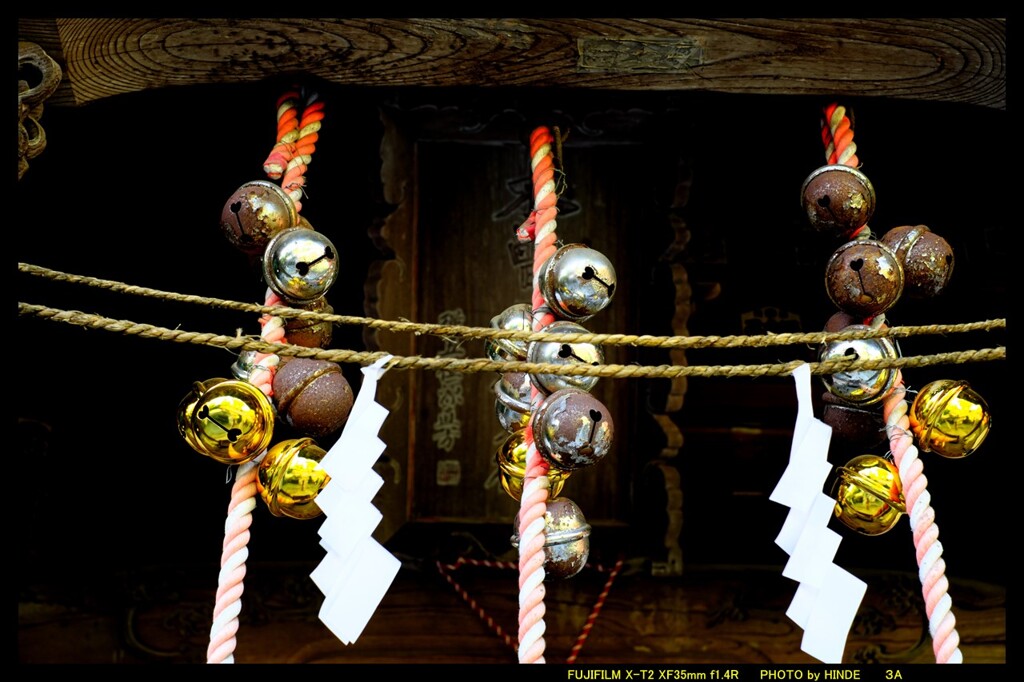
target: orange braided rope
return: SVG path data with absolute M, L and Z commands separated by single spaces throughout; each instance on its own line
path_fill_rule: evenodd
M 304 175 L 311 160 L 324 114 L 324 103 L 319 101 L 317 93 L 312 93 L 306 98 L 304 108 L 300 109 L 302 97 L 299 91 L 293 90 L 286 93 L 279 98 L 277 112 L 278 119 L 277 134 L 277 141 L 264 163 L 264 171 L 270 179 L 276 180 L 280 179 L 282 188 L 292 199 L 298 212 L 302 207 L 301 200 L 305 183 Z
M 890 447 L 901 478 L 912 532 L 924 600 L 937 663 L 963 663 L 963 657 L 959 647 L 959 634 L 955 628 L 956 620 L 952 612 L 952 600 L 948 593 L 949 583 L 945 575 L 945 563 L 942 557 L 943 548 L 938 539 L 939 534 L 921 461 L 909 430 L 908 404 L 905 398 L 906 391 L 900 374 L 895 388 L 885 401 L 883 411 Z
M 852 120 L 848 117 L 845 107 L 833 103 L 823 108 L 823 117 L 821 121 L 821 129 L 822 141 L 825 147 L 825 155 L 827 163 L 835 165 L 844 165 L 858 169 L 860 162 L 856 154 L 857 146 L 853 140 Z M 851 238 L 863 237 L 870 238 L 870 229 L 866 224 L 851 231 L 847 236 Z
M 544 577 L 545 514 L 549 492 L 548 466 L 535 447 L 532 420 L 525 428 L 524 440 L 528 448 L 519 516 L 519 571 L 519 663 L 544 663 L 545 642 L 543 636 L 545 630 Z M 555 320 L 554 315 L 548 309 L 535 277 L 544 261 L 555 253 L 557 202 L 554 177 L 553 136 L 545 126 L 533 130 L 530 142 L 531 166 L 533 171 L 534 207 L 531 217 L 520 231 L 520 239 L 532 237 L 534 242 L 534 284 L 532 303 L 534 313 L 533 330 L 538 331 Z M 532 411 L 535 416 L 543 397 L 536 387 L 531 386 Z

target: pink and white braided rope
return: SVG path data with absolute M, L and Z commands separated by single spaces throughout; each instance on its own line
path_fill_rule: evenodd
M 958 645 L 960 640 L 955 626 L 956 620 L 952 612 L 952 600 L 948 593 L 949 582 L 945 575 L 945 563 L 942 557 L 943 548 L 938 539 L 939 530 L 936 524 L 921 460 L 909 430 L 908 404 L 905 398 L 906 391 L 900 374 L 895 388 L 885 401 L 883 411 L 890 447 L 901 478 L 915 547 L 920 579 L 937 663 L 963 663 L 963 657 Z
M 544 663 L 545 640 L 544 569 L 545 515 L 550 486 L 547 464 L 540 455 L 535 446 L 532 421 L 525 428 L 525 441 L 527 445 L 526 468 L 519 515 L 519 642 L 518 655 L 520 663 Z M 555 138 L 545 126 L 532 131 L 530 147 L 535 202 L 531 217 L 534 246 L 534 286 L 532 300 L 534 315 L 533 328 L 537 332 L 556 318 L 549 312 L 539 314 L 546 304 L 536 278 L 542 264 L 555 253 L 557 202 L 554 177 L 554 161 L 551 145 Z M 531 387 L 532 410 L 535 415 L 543 397 L 536 387 Z
M 241 604 L 248 553 L 247 545 L 250 538 L 251 514 L 256 505 L 256 488 L 257 468 L 265 452 L 255 459 L 238 466 L 228 508 L 218 583 L 206 663 L 233 663 Z M 272 382 L 279 359 L 277 355 L 260 353 L 255 356 L 256 367 L 250 371 L 249 381 L 269 397 L 272 393 Z M 284 321 L 279 316 L 264 315 L 261 319 L 261 338 L 268 342 L 285 342 Z M 281 305 L 281 299 L 268 288 L 265 306 Z

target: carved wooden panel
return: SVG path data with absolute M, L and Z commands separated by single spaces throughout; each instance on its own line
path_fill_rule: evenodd
M 529 301 L 532 288 L 532 248 L 518 244 L 513 232 L 532 206 L 526 138 L 532 127 L 527 115 L 516 110 L 471 103 L 463 106 L 406 105 L 385 107 L 382 170 L 388 201 L 396 205 L 378 232 L 378 240 L 395 255 L 372 272 L 368 288 L 368 311 L 383 317 L 484 326 L 509 305 Z M 669 213 L 678 192 L 674 175 L 657 172 L 681 166 L 677 134 L 659 137 L 654 131 L 667 129 L 664 111 L 605 109 L 581 112 L 552 112 L 549 120 L 569 132 L 564 151 L 567 187 L 559 202 L 558 234 L 562 243 L 585 243 L 609 255 L 618 272 L 618 287 L 611 306 L 584 324 L 592 332 L 644 333 L 659 328 L 666 334 L 683 323 L 672 287 L 653 287 L 657 269 L 671 271 L 676 236 Z M 380 388 L 407 421 L 392 419 L 385 425 L 389 456 L 406 468 L 404 510 L 396 498 L 387 505 L 392 520 L 466 521 L 511 524 L 519 505 L 499 487 L 495 452 L 507 436 L 495 417 L 493 386 L 499 374 L 458 374 L 440 371 L 386 374 Z M 608 407 L 617 433 L 611 453 L 598 465 L 572 473 L 562 494 L 578 502 L 591 523 L 626 525 L 633 512 L 632 478 L 655 453 L 677 446 L 651 415 L 679 408 L 686 382 L 662 382 L 661 397 L 651 402 L 644 396 L 650 385 L 604 378 L 592 393 Z M 428 356 L 484 357 L 484 341 L 380 334 L 369 340 L 384 350 Z M 639 348 L 605 347 L 607 363 L 640 362 Z M 664 362 L 680 361 L 664 351 L 653 351 Z

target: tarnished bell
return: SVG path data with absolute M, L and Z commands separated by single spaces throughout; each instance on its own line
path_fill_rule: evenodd
M 560 248 L 540 266 L 537 278 L 540 290 L 546 302 L 556 316 L 572 320 L 581 321 L 588 319 L 605 308 L 611 302 L 616 286 L 616 273 L 609 259 L 600 252 L 581 244 L 569 244 Z
M 510 434 L 496 452 L 495 459 L 499 468 L 499 480 L 503 489 L 515 500 L 521 500 L 526 469 L 526 461 L 528 448 L 525 442 L 525 432 L 520 430 Z M 553 498 L 558 496 L 564 487 L 565 481 L 571 473 L 552 466 L 548 470 L 548 477 L 550 484 L 549 497 Z
M 546 398 L 536 410 L 533 431 L 538 452 L 553 466 L 570 471 L 594 464 L 604 458 L 610 450 L 613 436 L 613 423 L 606 407 L 589 393 L 580 389 L 568 388 L 557 391 Z
M 330 240 L 323 234 L 306 228 L 296 227 L 280 232 L 268 243 L 263 258 L 263 272 L 267 285 L 276 293 L 288 302 L 301 304 L 308 303 L 325 295 L 337 278 L 340 266 L 336 251 Z
M 903 267 L 905 278 L 905 291 L 912 296 L 931 297 L 939 295 L 944 289 L 950 280 L 954 264 L 954 258 L 952 249 L 945 239 L 931 231 L 924 225 L 896 227 L 888 231 L 880 240 L 896 254 Z
M 601 347 L 590 343 L 568 343 L 543 341 L 529 343 L 528 362 L 537 363 L 566 364 L 582 363 L 597 366 L 604 362 L 604 354 Z M 542 392 L 549 393 L 565 388 L 578 388 L 589 392 L 598 381 L 598 376 L 577 375 L 531 374 L 531 380 Z M 589 333 L 585 328 L 574 322 L 558 320 L 544 327 L 542 331 L 553 333 L 572 333 L 576 334 Z
M 299 225 L 299 219 L 294 202 L 279 185 L 263 180 L 258 180 L 244 184 L 230 196 L 223 208 L 220 225 L 226 237 L 232 245 L 246 253 L 258 255 L 262 253 L 270 239 L 278 232 Z
M 801 189 L 801 204 L 811 225 L 815 230 L 839 236 L 846 235 L 869 222 L 875 209 L 876 195 L 872 184 L 860 170 L 844 165 L 826 165 L 815 170 L 806 178 Z
M 827 391 L 822 394 L 823 406 L 821 420 L 832 428 L 832 438 L 846 442 L 854 443 L 867 448 L 872 448 L 882 443 L 886 436 L 883 418 L 880 409 L 866 409 L 848 404 Z
M 333 335 L 333 322 L 302 318 L 285 318 L 285 334 L 289 343 L 306 347 L 326 348 L 330 345 Z M 333 313 L 333 308 L 327 303 L 326 298 L 322 297 L 311 302 L 292 306 L 308 311 L 327 314 Z
M 530 397 L 531 393 L 531 382 L 528 374 L 520 372 L 505 373 L 494 386 L 496 397 L 495 409 L 499 421 L 504 429 L 510 433 L 524 428 L 529 422 L 532 413 Z
M 532 311 L 530 305 L 524 303 L 510 306 L 501 313 L 493 317 L 490 322 L 491 328 L 508 331 L 532 331 Z M 528 346 L 526 341 L 511 339 L 488 339 L 485 343 L 485 350 L 489 358 L 494 361 L 511 360 L 525 360 L 527 356 Z
M 253 385 L 245 381 L 215 378 L 196 383 L 180 403 L 177 413 L 177 423 L 179 432 L 189 445 L 199 453 L 225 464 L 240 464 L 254 459 L 269 445 L 273 435 L 274 410 L 268 397 Z
M 861 534 L 871 536 L 881 535 L 894 527 L 900 518 L 906 511 L 905 500 L 898 471 L 893 463 L 881 457 L 869 454 L 855 457 L 845 466 L 838 469 L 839 475 L 833 489 L 835 499 L 834 514 L 844 525 Z
M 825 279 L 826 290 L 833 303 L 843 311 L 862 318 L 875 316 L 891 308 L 899 298 L 904 288 L 904 271 L 900 261 L 889 247 L 877 241 L 868 239 L 859 239 L 848 242 L 837 249 L 830 258 L 826 266 Z
M 591 528 L 579 507 L 571 499 L 563 498 L 548 499 L 545 515 L 545 543 L 544 547 L 545 563 L 545 575 L 557 578 L 569 578 L 580 572 L 586 564 L 589 557 Z M 513 524 L 513 534 L 511 542 L 514 548 L 519 548 L 519 515 L 517 514 Z
M 301 519 L 311 519 L 323 513 L 314 500 L 330 478 L 319 464 L 326 453 L 310 437 L 282 441 L 271 448 L 260 464 L 257 473 L 257 490 L 273 515 Z
M 896 368 L 854 370 L 822 375 L 823 383 L 831 394 L 848 403 L 860 406 L 867 406 L 881 401 L 891 390 L 895 384 L 898 372 Z M 856 339 L 830 342 L 823 345 L 819 353 L 819 361 L 846 359 L 865 360 L 895 359 L 901 356 L 890 338 Z M 865 325 L 850 325 L 841 331 L 866 331 L 872 328 Z
M 916 437 L 919 450 L 933 452 L 948 458 L 960 458 L 968 456 L 981 446 L 991 427 L 991 418 L 986 401 L 963 380 L 938 380 L 928 384 L 919 391 L 908 413 L 911 429 Z

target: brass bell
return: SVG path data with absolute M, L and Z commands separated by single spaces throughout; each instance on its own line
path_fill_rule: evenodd
M 314 518 L 322 513 L 315 500 L 319 492 L 331 479 L 319 464 L 326 453 L 309 437 L 282 441 L 271 448 L 260 464 L 257 473 L 257 490 L 273 515 L 284 516 L 301 520 Z
M 842 310 L 856 316 L 863 318 L 875 316 L 891 308 L 897 301 L 902 293 L 904 285 L 904 272 L 901 262 L 890 248 L 878 241 L 867 239 L 858 239 L 843 244 L 831 256 L 826 266 L 825 281 L 827 293 L 834 304 Z
M 939 295 L 949 282 L 954 264 L 954 258 L 952 248 L 943 238 L 931 231 L 924 225 L 895 227 L 889 231 L 879 240 L 894 252 L 902 264 L 905 276 L 905 289 L 910 295 L 922 297 L 933 297 Z
M 906 512 L 905 500 L 898 471 L 893 463 L 881 457 L 869 454 L 855 457 L 845 466 L 838 469 L 839 475 L 833 489 L 836 500 L 834 514 L 844 525 L 861 534 L 871 536 L 881 535 L 895 526 L 902 514 Z
M 616 273 L 609 259 L 600 252 L 581 244 L 569 244 L 560 248 L 541 265 L 538 274 L 538 284 L 543 297 L 556 316 L 577 321 L 587 320 L 610 304 L 616 285 Z
M 613 436 L 613 423 L 606 407 L 589 393 L 580 389 L 565 388 L 548 395 L 535 412 L 533 431 L 538 452 L 552 465 L 570 471 L 594 464 L 604 458 L 610 450 Z
M 499 421 L 504 429 L 509 432 L 520 430 L 528 424 L 532 413 L 531 402 L 531 382 L 528 374 L 520 372 L 511 372 L 503 375 L 499 381 L 495 383 L 494 388 L 496 399 L 495 409 Z
M 852 370 L 822 375 L 823 383 L 831 394 L 846 402 L 860 406 L 872 405 L 883 400 L 895 384 L 899 372 L 896 368 Z M 895 359 L 901 356 L 891 339 L 884 337 L 879 338 L 857 339 L 830 342 L 823 345 L 819 353 L 819 361 L 844 359 L 865 360 Z M 841 331 L 869 330 L 872 328 L 865 325 L 850 325 Z
M 961 458 L 971 454 L 981 445 L 991 429 L 991 418 L 986 401 L 963 380 L 938 380 L 928 384 L 919 391 L 908 413 L 910 424 L 920 450 L 935 453 L 948 458 Z
M 491 319 L 490 326 L 494 329 L 510 331 L 532 331 L 532 311 L 529 304 L 514 304 Z M 525 360 L 527 356 L 527 341 L 504 339 L 488 339 L 485 343 L 485 352 L 492 361 L 512 360 Z
M 604 354 L 601 347 L 590 343 L 545 342 L 530 342 L 528 353 L 528 362 L 535 363 L 566 364 L 582 363 L 597 366 L 604 362 Z M 598 381 L 599 376 L 577 375 L 531 374 L 531 380 L 542 392 L 549 393 L 565 388 L 577 388 L 587 391 L 591 390 Z M 542 331 L 553 333 L 590 333 L 583 326 L 571 321 L 557 320 L 544 327 Z
M 270 239 L 279 232 L 298 225 L 299 219 L 294 202 L 282 188 L 275 184 L 264 180 L 258 180 L 244 184 L 229 197 L 222 210 L 220 226 L 227 239 L 237 248 L 247 253 L 256 255 L 262 253 Z
M 545 564 L 545 574 L 557 578 L 569 578 L 580 572 L 586 564 L 589 557 L 591 528 L 578 506 L 568 498 L 548 499 L 545 515 L 545 542 L 544 546 Z M 513 526 L 512 547 L 519 548 L 519 517 L 517 513 Z
M 284 327 L 287 340 L 291 344 L 309 347 L 327 348 L 330 344 L 333 336 L 333 323 L 316 319 L 296 318 L 286 318 Z M 321 297 L 308 303 L 291 306 L 314 312 L 329 314 L 333 313 L 333 308 L 327 303 L 326 298 Z
M 503 489 L 515 500 L 521 500 L 526 469 L 526 462 L 528 449 L 525 442 L 525 433 L 522 429 L 510 434 L 496 452 L 495 459 L 499 468 L 499 480 Z M 548 477 L 550 484 L 549 497 L 557 497 L 562 490 L 566 480 L 571 472 L 561 470 L 551 465 L 548 470 Z
M 842 164 L 823 166 L 812 172 L 805 180 L 801 189 L 801 204 L 811 225 L 815 230 L 839 236 L 846 235 L 868 223 L 875 209 L 876 195 L 872 184 L 860 170 Z
M 202 382 L 195 382 L 191 390 L 180 403 L 177 413 L 177 423 L 179 432 L 189 445 L 199 453 L 225 464 L 240 464 L 255 459 L 269 444 L 273 436 L 274 411 L 270 401 L 259 389 L 245 381 L 215 378 Z
M 308 303 L 325 295 L 338 276 L 340 265 L 335 248 L 326 235 L 300 226 L 279 232 L 268 242 L 263 258 L 263 272 L 267 285 L 276 293 L 288 302 L 301 304 Z

